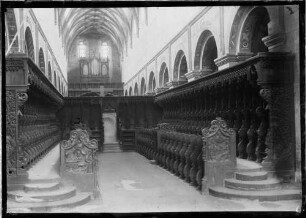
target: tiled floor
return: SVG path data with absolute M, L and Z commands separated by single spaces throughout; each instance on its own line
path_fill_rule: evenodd
M 57 209 L 53 212 L 65 212 L 105 213 L 119 212 L 146 212 L 203 211 L 268 211 L 295 211 L 299 209 L 300 201 L 262 202 L 247 200 L 227 200 L 201 194 L 196 189 L 172 174 L 156 165 L 152 165 L 149 160 L 135 152 L 127 152 L 123 153 L 107 153 L 99 154 L 98 158 L 99 162 L 98 178 L 101 195 L 101 199 L 96 199 L 85 205 L 70 209 Z

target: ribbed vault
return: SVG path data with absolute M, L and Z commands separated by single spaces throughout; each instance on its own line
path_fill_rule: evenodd
M 132 23 L 135 18 L 136 24 L 133 28 L 139 28 L 139 10 L 136 8 L 61 8 L 57 10 L 57 13 L 60 31 L 62 35 L 63 43 L 66 53 L 70 53 L 69 52 L 74 40 L 80 35 L 89 33 L 99 35 L 107 35 L 111 39 L 118 49 L 118 51 L 123 55 L 123 51 L 127 49 L 129 39 L 131 39 L 132 33 Z

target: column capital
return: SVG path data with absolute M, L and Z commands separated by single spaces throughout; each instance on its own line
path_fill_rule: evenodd
M 206 75 L 207 75 L 213 72 L 213 70 L 211 69 L 202 69 L 200 70 L 193 70 L 185 74 L 186 77 L 189 83 L 190 82 L 196 80 L 205 76 Z
M 285 34 L 283 33 L 274 33 L 276 34 L 269 35 L 263 38 L 262 39 L 262 40 L 266 46 L 269 50 L 271 52 L 284 51 L 285 49 Z

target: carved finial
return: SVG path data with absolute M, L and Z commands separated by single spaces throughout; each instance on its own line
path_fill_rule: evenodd
M 216 120 L 211 121 L 211 127 L 209 129 L 207 128 L 202 129 L 202 134 L 204 137 L 212 134 L 216 132 L 220 129 L 225 132 L 229 132 L 227 133 L 232 134 L 233 130 L 232 129 L 228 129 L 227 126 L 226 122 L 221 117 L 217 117 Z

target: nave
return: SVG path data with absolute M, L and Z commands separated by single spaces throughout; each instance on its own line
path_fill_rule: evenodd
M 71 204 L 70 207 L 57 207 L 40 210 L 25 209 L 21 203 L 21 208 L 14 206 L 10 208 L 8 212 L 27 213 L 31 212 L 58 213 L 126 213 L 149 212 L 189 212 L 212 211 L 271 211 L 275 210 L 286 211 L 296 210 L 299 206 L 300 200 L 269 202 L 262 202 L 250 200 L 237 200 L 233 199 L 229 200 L 202 194 L 189 184 L 179 179 L 168 171 L 153 163 L 141 155 L 135 152 L 111 152 L 107 153 L 98 153 L 98 171 L 97 175 L 100 193 L 99 197 L 90 201 L 84 205 L 78 206 Z M 33 181 L 38 180 L 46 184 L 54 184 L 54 182 L 59 176 L 59 144 L 50 151 L 50 152 L 28 171 L 29 179 Z M 8 200 L 8 205 L 12 205 Z M 33 202 L 32 205 L 38 204 Z
M 303 172 L 305 168 L 303 148 L 303 112 L 304 90 L 301 83 L 303 68 L 300 62 L 302 42 L 299 38 L 301 18 L 300 5 L 254 5 L 170 7 L 107 7 L 103 4 L 89 9 L 87 4 L 79 8 L 31 8 L 18 5 L 5 5 L 5 69 L 6 135 L 6 179 L 3 185 L 7 186 L 8 208 L 9 212 L 135 212 L 166 211 L 283 210 L 299 210 L 302 198 Z

